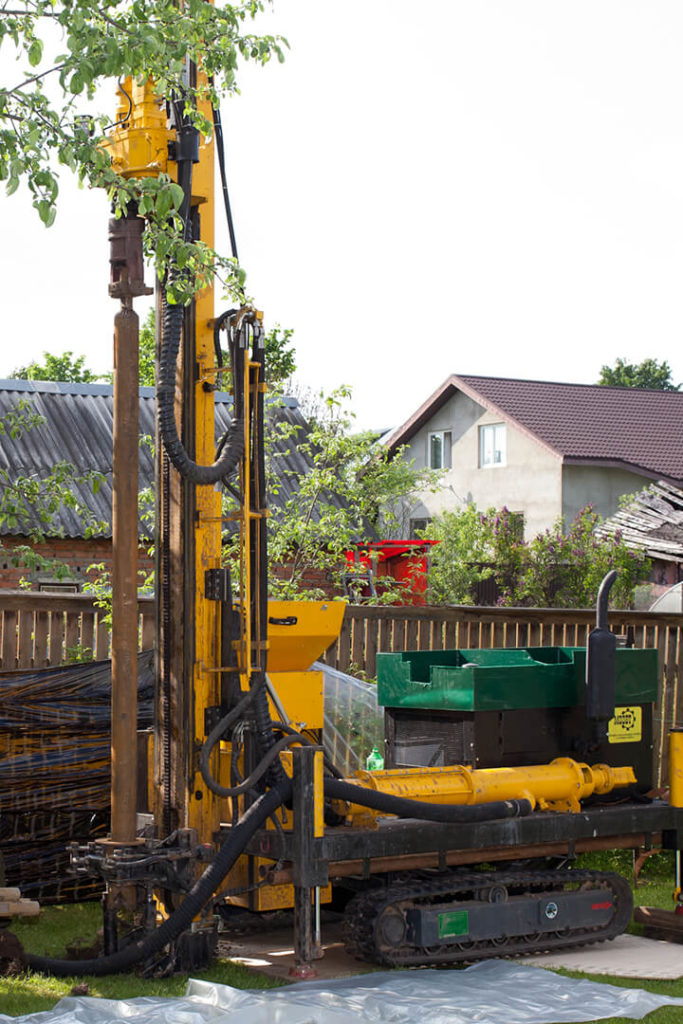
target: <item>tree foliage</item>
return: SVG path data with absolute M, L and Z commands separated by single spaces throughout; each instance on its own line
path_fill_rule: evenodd
M 505 509 L 480 512 L 473 506 L 437 516 L 423 533 L 427 538 L 441 541 L 432 550 L 428 576 L 429 600 L 437 604 L 468 604 L 473 602 L 476 585 L 479 581 L 495 576 L 500 592 L 499 604 L 510 606 L 585 608 L 595 604 L 600 583 L 609 570 L 616 569 L 619 574 L 610 594 L 613 607 L 629 607 L 635 586 L 649 572 L 649 562 L 643 554 L 626 546 L 620 533 L 609 536 L 597 535 L 596 530 L 602 520 L 590 505 L 580 511 L 566 531 L 561 518 L 550 528 L 526 543 L 519 538 L 517 520 Z
M 47 227 L 55 220 L 61 169 L 67 168 L 89 185 L 106 189 L 118 217 L 133 203 L 146 221 L 144 246 L 161 276 L 171 264 L 183 271 L 167 282 L 171 299 L 186 302 L 216 275 L 224 282 L 229 292 L 241 300 L 245 277 L 234 260 L 221 257 L 202 243 L 185 240 L 179 212 L 183 199 L 182 189 L 164 172 L 140 179 L 126 179 L 114 170 L 105 144 L 112 128 L 111 106 L 99 111 L 97 87 L 104 81 L 153 80 L 157 94 L 175 103 L 177 115 L 188 119 L 207 136 L 213 128 L 199 107 L 206 100 L 217 106 L 221 96 L 236 92 L 239 61 L 268 62 L 274 56 L 283 60 L 283 40 L 272 36 L 260 36 L 249 31 L 253 19 L 264 9 L 268 0 L 212 4 L 202 0 L 85 0 L 6 0 L 0 16 L 0 51 L 3 55 L 0 83 L 0 177 L 10 195 L 24 182 L 32 194 L 33 205 Z M 198 66 L 207 77 L 199 75 L 195 85 L 187 76 L 188 61 Z
M 15 369 L 10 375 L 11 379 L 18 379 L 44 381 L 57 381 L 83 383 L 94 382 L 103 379 L 105 375 L 98 375 L 85 366 L 85 355 L 74 357 L 72 352 L 69 350 L 57 355 L 43 351 L 43 362 L 34 361 L 25 366 Z
M 377 445 L 373 434 L 353 432 L 353 417 L 348 410 L 349 388 L 342 387 L 320 400 L 320 415 L 307 428 L 284 421 L 271 427 L 267 444 L 267 467 L 270 508 L 268 535 L 271 594 L 282 599 L 325 597 L 325 590 L 311 583 L 311 575 L 322 574 L 327 585 L 343 592 L 342 577 L 346 571 L 345 552 L 355 543 L 373 536 L 377 527 L 389 532 L 396 526 L 402 499 L 431 485 L 434 475 L 430 470 L 416 471 L 411 463 L 399 458 L 389 458 L 385 448 Z M 387 585 L 381 600 L 387 601 L 396 596 L 389 579 L 382 578 Z M 236 537 L 226 537 L 228 555 L 234 556 Z M 232 500 L 228 496 L 226 512 L 232 511 Z
M 672 391 L 679 391 L 682 385 L 673 383 L 671 369 L 667 361 L 659 362 L 652 358 L 647 358 L 638 364 L 630 363 L 619 357 L 612 368 L 604 364 L 601 368 L 600 378 L 597 383 L 604 386 L 625 387 L 640 389 L 650 389 Z
M 294 332 L 291 328 L 283 328 L 277 323 L 271 330 L 266 333 L 264 341 L 265 349 L 265 373 L 266 383 L 273 387 L 280 387 L 291 378 L 296 370 L 296 358 L 292 342 L 290 345 Z
M 156 356 L 156 342 L 155 311 L 151 307 L 140 327 L 139 338 L 139 385 L 154 387 L 156 376 L 155 364 Z

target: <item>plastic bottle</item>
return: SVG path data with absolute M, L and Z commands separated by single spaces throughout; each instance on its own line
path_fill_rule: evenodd
M 368 756 L 366 760 L 366 768 L 370 771 L 382 770 L 384 767 L 384 758 L 380 753 L 377 746 L 374 746 L 372 751 Z

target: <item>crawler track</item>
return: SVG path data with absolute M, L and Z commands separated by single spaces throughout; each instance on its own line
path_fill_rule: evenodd
M 457 872 L 417 878 L 383 888 L 369 890 L 353 898 L 348 905 L 344 924 L 346 949 L 357 958 L 391 966 L 424 966 L 459 963 L 504 956 L 519 956 L 598 942 L 614 938 L 625 930 L 631 918 L 633 903 L 630 887 L 620 875 L 594 871 L 553 870 L 549 871 L 466 873 Z M 540 905 L 562 894 L 582 893 L 595 892 L 603 911 L 601 924 L 550 930 L 546 922 L 534 933 L 507 935 L 503 933 L 483 939 L 472 940 L 465 936 L 459 941 L 447 939 L 429 947 L 417 945 L 411 933 L 410 912 L 431 907 L 454 911 L 469 909 L 474 915 L 483 902 L 531 901 Z

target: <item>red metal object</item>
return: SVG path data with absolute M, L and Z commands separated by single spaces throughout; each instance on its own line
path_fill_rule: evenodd
M 432 540 L 413 539 L 409 540 L 383 540 L 357 544 L 345 552 L 349 578 L 356 572 L 362 585 L 354 587 L 354 593 L 364 597 L 372 596 L 371 580 L 378 590 L 382 589 L 382 578 L 391 577 L 401 589 L 401 598 L 393 603 L 399 605 L 426 605 L 428 559 L 431 546 L 440 542 Z

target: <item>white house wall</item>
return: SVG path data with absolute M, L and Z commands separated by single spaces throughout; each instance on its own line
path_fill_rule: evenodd
M 480 509 L 505 506 L 511 511 L 524 513 L 525 537 L 529 538 L 552 524 L 562 512 L 562 466 L 561 459 L 520 431 L 507 424 L 506 464 L 479 468 L 479 425 L 502 422 L 500 417 L 492 414 L 459 391 L 449 399 L 424 427 L 415 434 L 408 446 L 407 457 L 415 460 L 416 467 L 422 468 L 428 464 L 428 437 L 434 431 L 451 431 L 451 468 L 444 471 L 443 484 L 436 493 L 422 493 L 411 509 L 410 516 L 414 518 L 432 517 L 444 510 L 454 510 L 472 502 Z
M 621 468 L 600 466 L 564 465 L 563 481 L 562 514 L 567 525 L 583 507 L 590 503 L 604 519 L 612 515 L 617 511 L 620 497 L 635 493 L 651 483 L 651 479 Z

